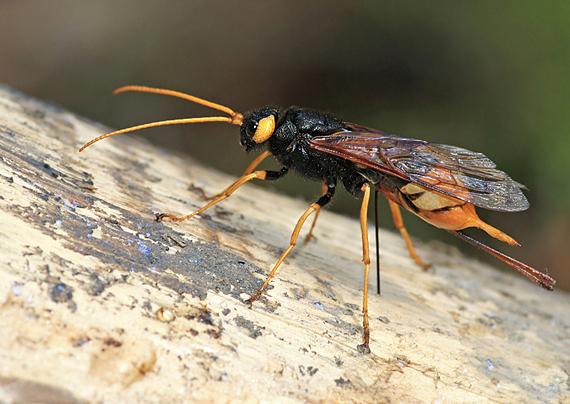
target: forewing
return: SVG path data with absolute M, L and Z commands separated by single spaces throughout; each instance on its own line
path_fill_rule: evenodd
M 527 209 L 529 204 L 521 190 L 524 186 L 513 180 L 503 171 L 496 169 L 496 165 L 483 154 L 452 146 L 403 137 L 354 124 L 347 124 L 346 129 L 329 135 L 313 137 L 308 141 L 311 148 L 349 160 L 353 162 L 414 183 L 429 189 L 473 204 L 483 208 L 501 211 L 519 211 Z

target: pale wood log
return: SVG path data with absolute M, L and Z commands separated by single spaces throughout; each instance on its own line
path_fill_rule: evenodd
M 362 270 L 359 222 L 324 211 L 316 228 L 317 240 L 297 247 L 271 282 L 272 288 L 250 310 L 241 302 L 257 288 L 288 243 L 291 230 L 308 203 L 246 185 L 227 200 L 200 216 L 182 223 L 156 223 L 155 212 L 186 214 L 204 204 L 197 187 L 212 195 L 226 187 L 233 179 L 128 136 L 105 140 L 79 154 L 78 147 L 109 129 L 4 88 L 0 95 L 0 402 L 106 402 L 111 403 L 226 402 L 482 403 L 543 403 L 570 402 L 569 294 L 560 291 L 548 293 L 514 273 L 503 272 L 463 256 L 451 248 L 417 244 L 419 254 L 434 265 L 435 273 L 423 271 L 409 258 L 403 240 L 393 232 L 382 232 L 383 296 L 370 295 L 371 355 L 360 354 L 355 347 L 361 342 Z

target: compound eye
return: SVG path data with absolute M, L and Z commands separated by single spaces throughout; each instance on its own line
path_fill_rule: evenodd
M 250 121 L 246 128 L 246 133 L 252 138 L 253 138 L 255 134 L 258 127 L 258 121 Z
M 254 129 L 254 134 L 252 139 L 255 143 L 260 144 L 264 142 L 269 139 L 274 132 L 276 123 L 274 115 L 270 115 L 264 118 L 259 121 Z

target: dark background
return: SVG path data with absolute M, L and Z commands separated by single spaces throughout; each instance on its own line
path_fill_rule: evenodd
M 205 108 L 162 96 L 130 93 L 114 97 L 111 90 L 122 85 L 137 84 L 175 89 L 226 105 L 241 112 L 266 105 L 299 105 L 332 112 L 346 120 L 406 136 L 460 146 L 486 154 L 515 179 L 527 185 L 531 209 L 520 213 L 479 212 L 482 218 L 517 239 L 524 248 L 509 247 L 476 232 L 478 238 L 540 269 L 548 268 L 562 287 L 569 288 L 570 230 L 570 4 L 566 1 L 305 1 L 50 1 L 0 1 L 0 82 L 116 128 L 162 119 L 212 114 Z M 191 154 L 207 164 L 238 176 L 251 160 L 238 144 L 238 128 L 224 124 L 204 124 L 148 130 L 143 134 L 155 143 Z M 309 200 L 320 194 L 320 186 L 292 177 L 270 186 Z M 453 237 L 405 214 L 405 220 L 412 235 L 426 240 L 437 238 L 456 243 Z M 356 216 L 360 204 L 346 195 L 335 199 L 333 209 Z M 387 205 L 383 205 L 383 227 L 392 227 Z M 475 256 L 474 248 L 458 243 L 462 250 Z

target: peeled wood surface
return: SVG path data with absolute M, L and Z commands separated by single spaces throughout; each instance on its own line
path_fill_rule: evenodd
M 324 211 L 316 227 L 317 240 L 298 247 L 278 272 L 271 289 L 249 309 L 241 302 L 253 293 L 289 242 L 290 232 L 308 203 L 267 192 L 249 184 L 206 214 L 182 223 L 156 223 L 154 212 L 189 213 L 204 204 L 197 187 L 212 195 L 227 186 L 233 179 L 127 136 L 102 141 L 79 155 L 78 147 L 109 129 L 4 88 L 0 94 L 0 356 L 0 402 L 106 402 L 121 403 L 174 402 L 479 403 L 547 403 L 570 402 L 569 294 L 559 291 L 549 293 L 513 273 L 499 271 L 441 246 L 416 244 L 422 257 L 434 263 L 435 273 L 421 271 L 408 256 L 403 241 L 394 233 L 382 231 L 383 295 L 370 295 L 371 355 L 361 355 L 355 348 L 361 341 L 362 263 L 359 226 L 356 221 Z

